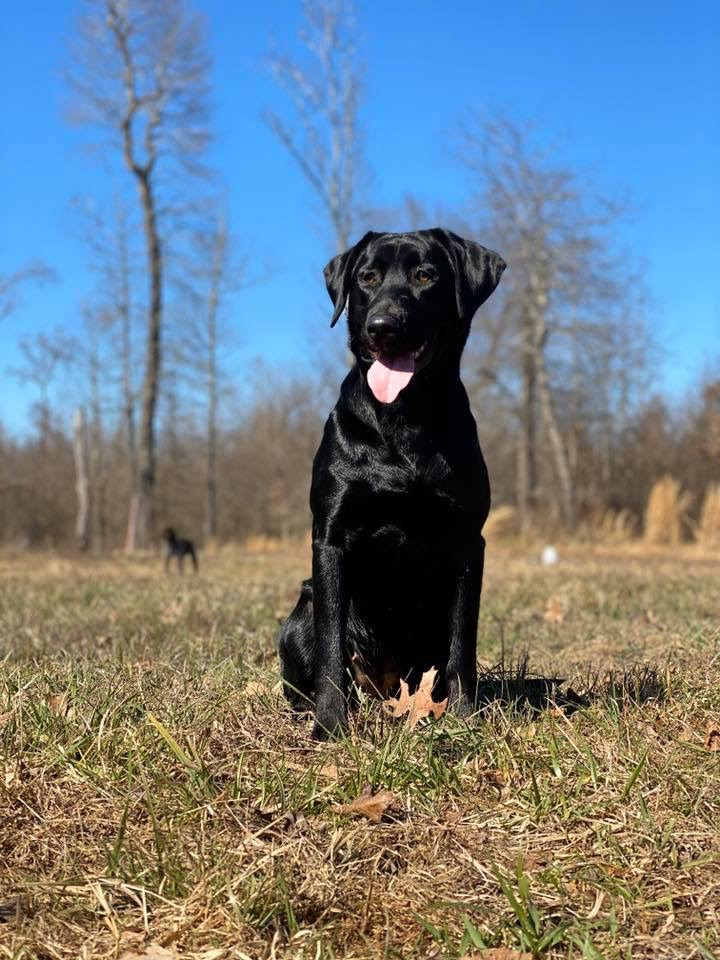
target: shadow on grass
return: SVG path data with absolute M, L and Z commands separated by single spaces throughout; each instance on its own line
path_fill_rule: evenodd
M 478 677 L 476 704 L 481 713 L 493 705 L 504 705 L 520 711 L 539 712 L 550 709 L 560 709 L 567 715 L 596 703 L 612 705 L 616 708 L 633 705 L 637 706 L 652 701 L 660 703 L 666 699 L 669 686 L 667 675 L 652 666 L 642 665 L 623 671 L 590 674 L 583 681 L 581 694 L 571 686 L 565 687 L 567 679 L 563 677 L 538 675 L 531 672 L 527 654 L 514 663 L 500 662 L 481 672 Z

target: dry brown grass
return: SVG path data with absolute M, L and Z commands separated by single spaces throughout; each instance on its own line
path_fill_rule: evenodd
M 492 509 L 483 529 L 484 536 L 487 542 L 513 538 L 519 533 L 518 520 L 518 513 L 516 508 L 510 505 L 501 505 Z
M 645 517 L 644 540 L 650 544 L 659 544 L 676 545 L 686 538 L 689 524 L 687 512 L 692 502 L 691 494 L 682 491 L 679 482 L 670 475 L 666 475 L 656 481 L 649 494 Z
M 252 554 L 275 553 L 285 553 L 309 547 L 311 542 L 311 534 L 309 530 L 304 536 L 290 540 L 258 534 L 247 537 L 242 546 L 243 551 Z M 232 544 L 226 548 L 232 551 L 236 549 Z
M 617 544 L 627 544 L 637 536 L 638 530 L 638 522 L 634 514 L 626 508 L 616 509 L 602 509 L 592 512 L 581 527 L 581 535 L 586 539 L 594 543 Z
M 720 484 L 715 484 L 707 487 L 703 501 L 696 533 L 696 539 L 703 547 L 720 547 Z
M 557 566 L 546 569 L 509 550 L 490 547 L 479 646 L 487 708 L 469 725 L 448 715 L 410 731 L 365 702 L 347 739 L 320 747 L 309 740 L 307 724 L 292 721 L 278 692 L 274 643 L 277 613 L 288 610 L 309 561 L 307 549 L 257 553 L 227 549 L 201 559 L 200 577 L 162 576 L 160 557 L 93 561 L 21 556 L 0 558 L 0 953 L 7 960 L 71 960 L 144 954 L 151 943 L 184 960 L 438 958 L 481 957 L 486 946 L 560 960 L 713 958 L 718 956 L 720 885 L 720 754 L 707 749 L 707 731 L 720 721 L 720 562 L 693 549 L 647 551 L 566 547 Z M 341 813 L 369 785 L 395 798 L 380 824 Z M 544 616 L 554 604 L 563 616 Z

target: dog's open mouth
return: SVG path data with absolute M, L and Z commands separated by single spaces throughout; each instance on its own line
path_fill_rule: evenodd
M 392 354 L 380 351 L 367 372 L 367 381 L 373 394 L 377 400 L 383 403 L 392 403 L 403 389 L 408 385 L 417 369 L 423 366 L 427 349 L 427 344 L 423 344 L 419 349 L 411 352 L 399 354 Z

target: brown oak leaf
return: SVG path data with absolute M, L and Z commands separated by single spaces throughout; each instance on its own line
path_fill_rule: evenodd
M 438 702 L 432 700 L 432 692 L 437 675 L 437 669 L 433 667 L 423 673 L 419 686 L 414 693 L 410 695 L 408 685 L 404 680 L 400 681 L 400 694 L 398 698 L 388 698 L 384 703 L 391 716 L 398 718 L 407 714 L 406 727 L 411 730 L 415 728 L 419 720 L 431 714 L 436 718 L 440 717 L 446 710 L 448 698 Z
M 351 815 L 363 815 L 375 823 L 379 823 L 385 813 L 396 801 L 396 797 L 391 791 L 381 790 L 373 794 L 371 785 L 367 785 L 356 799 L 347 804 L 335 805 L 331 809 L 337 813 Z
M 720 752 L 720 724 L 711 721 L 707 727 L 705 739 L 705 749 L 711 752 Z

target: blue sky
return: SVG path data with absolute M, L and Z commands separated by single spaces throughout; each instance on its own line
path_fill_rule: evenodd
M 586 170 L 601 189 L 629 195 L 635 212 L 622 240 L 644 262 L 652 301 L 651 321 L 665 352 L 658 388 L 680 397 L 711 363 L 720 364 L 720 6 L 711 2 L 581 2 L 520 0 L 504 7 L 463 0 L 445 3 L 368 1 L 357 5 L 360 43 L 366 65 L 365 144 L 371 175 L 369 198 L 376 206 L 393 205 L 409 192 L 433 207 L 459 207 L 467 196 L 466 176 L 454 165 L 449 146 L 454 125 L 469 107 L 501 108 L 519 116 L 536 118 L 562 142 L 565 161 Z M 212 157 L 229 190 L 232 223 L 259 281 L 235 297 L 230 318 L 241 343 L 234 360 L 238 383 L 248 378 L 258 355 L 275 364 L 299 364 L 310 331 L 317 324 L 319 345 L 329 343 L 328 309 L 319 271 L 332 252 L 311 192 L 260 118 L 262 108 L 285 103 L 260 67 L 270 37 L 292 52 L 301 18 L 298 0 L 278 0 L 256 5 L 225 0 L 195 0 L 194 7 L 206 15 L 213 60 L 215 144 Z M 61 79 L 66 40 L 80 5 L 72 0 L 40 0 L 32 4 L 6 4 L 0 50 L 2 146 L 0 156 L 0 270 L 8 272 L 38 256 L 57 270 L 58 283 L 26 291 L 16 313 L 0 325 L 0 422 L 15 432 L 25 430 L 32 393 L 4 374 L 17 363 L 18 337 L 58 326 L 77 330 L 80 304 L 94 288 L 71 206 L 72 196 L 108 192 L 107 171 L 84 147 L 84 136 L 63 121 L 65 93 Z

